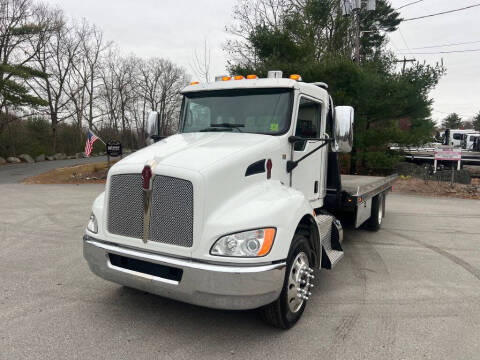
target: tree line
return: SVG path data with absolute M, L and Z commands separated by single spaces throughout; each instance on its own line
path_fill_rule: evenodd
M 166 59 L 154 57 L 146 59 L 131 55 L 124 55 L 115 44 L 105 39 L 101 29 L 85 20 L 68 19 L 60 9 L 30 0 L 0 0 L 0 134 L 5 133 L 9 127 L 16 126 L 23 118 L 41 117 L 50 123 L 51 141 L 51 152 L 58 151 L 58 127 L 65 122 L 76 129 L 79 147 L 84 140 L 86 127 L 100 131 L 106 129 L 115 136 L 137 137 L 135 141 L 144 144 L 146 120 L 150 111 L 155 110 L 159 112 L 161 132 L 166 135 L 176 131 L 176 120 L 181 100 L 179 91 L 189 81 L 185 70 Z
M 442 129 L 472 129 L 480 132 L 480 111 L 470 120 L 464 120 L 459 114 L 455 113 L 450 114 L 442 120 Z
M 269 70 L 283 70 L 284 74 L 301 74 L 304 82 L 326 81 L 336 105 L 352 105 L 356 112 L 354 147 L 351 156 L 343 160 L 351 172 L 364 169 L 389 170 L 399 159 L 398 154 L 388 152 L 388 144 L 418 145 L 431 141 L 435 133 L 435 124 L 431 117 L 433 100 L 428 96 L 446 70 L 442 64 L 416 63 L 398 68 L 398 59 L 387 47 L 389 33 L 397 30 L 403 19 L 387 0 L 378 0 L 374 12 L 364 8 L 352 15 L 344 16 L 338 0 L 238 0 L 233 10 L 233 18 L 226 28 L 233 35 L 225 45 L 229 60 L 228 66 L 230 74 L 239 75 L 256 74 L 264 78 Z M 0 132 L 22 117 L 40 115 L 49 122 L 53 149 L 57 150 L 57 131 L 75 132 L 79 142 L 85 128 L 106 129 L 108 134 L 122 134 L 127 143 L 143 145 L 145 124 L 149 111 L 158 110 L 163 136 L 175 132 L 181 99 L 178 91 L 189 81 L 186 71 L 166 59 L 157 58 L 145 59 L 130 55 L 126 56 L 112 43 L 106 40 L 98 27 L 87 22 L 67 19 L 61 10 L 28 0 L 0 0 L 0 121 Z M 200 77 L 209 78 L 210 55 L 205 45 L 204 58 L 194 56 Z M 39 127 L 37 120 L 29 128 Z M 356 51 L 358 33 L 360 49 Z

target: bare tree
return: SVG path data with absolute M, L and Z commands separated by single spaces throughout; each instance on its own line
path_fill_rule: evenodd
M 133 56 L 125 57 L 121 57 L 115 49 L 109 51 L 101 76 L 102 78 L 102 87 L 101 96 L 103 101 L 104 109 L 110 124 L 118 131 L 120 128 L 123 132 L 130 128 L 129 110 L 130 102 L 134 99 L 136 95 L 135 91 L 136 75 L 138 59 Z
M 204 79 L 206 83 L 210 81 L 211 54 L 211 50 L 208 46 L 207 40 L 205 37 L 204 42 L 203 52 L 199 55 L 196 48 L 193 53 L 193 57 L 191 67 L 196 76 L 197 75 L 199 79 Z
M 233 21 L 231 25 L 227 27 L 227 31 L 235 37 L 227 41 L 225 47 L 226 51 L 230 54 L 231 59 L 236 62 L 241 62 L 251 66 L 255 66 L 257 62 L 257 55 L 250 41 L 250 37 L 258 27 L 263 26 L 275 29 L 280 29 L 283 25 L 284 16 L 294 5 L 292 0 L 238 0 L 233 12 Z
M 111 44 L 103 42 L 103 33 L 95 26 L 83 20 L 80 24 L 74 26 L 77 40 L 80 44 L 73 66 L 73 71 L 70 72 L 67 79 L 68 93 L 70 97 L 73 117 L 78 129 L 80 140 L 83 136 L 83 120 L 86 119 L 88 127 L 92 129 L 94 119 L 104 115 L 98 106 L 97 101 L 101 85 L 100 66 L 104 54 Z
M 78 40 L 74 27 L 64 21 L 63 13 L 59 10 L 51 10 L 47 8 L 39 15 L 45 18 L 50 19 L 63 26 L 58 27 L 55 31 L 42 39 L 39 50 L 34 59 L 38 70 L 46 73 L 50 76 L 44 80 L 35 79 L 31 84 L 32 89 L 38 96 L 43 98 L 48 102 L 48 106 L 44 109 L 43 113 L 50 117 L 51 123 L 53 143 L 53 150 L 56 151 L 57 128 L 59 123 L 72 116 L 69 106 L 72 100 L 71 94 L 69 93 L 68 80 L 73 74 L 75 61 L 80 57 L 81 48 L 81 44 Z

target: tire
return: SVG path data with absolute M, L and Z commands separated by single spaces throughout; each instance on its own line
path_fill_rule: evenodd
M 298 278 L 302 272 L 298 272 L 298 266 L 302 263 L 302 259 L 308 259 L 308 264 L 305 266 L 310 269 L 312 258 L 311 248 L 308 239 L 304 236 L 299 234 L 295 234 L 287 259 L 287 264 L 282 292 L 276 301 L 260 309 L 261 316 L 265 322 L 275 327 L 283 329 L 288 329 L 294 326 L 301 317 L 304 311 L 308 299 L 304 300 L 297 297 L 293 297 L 293 292 L 297 293 L 292 286 L 292 280 L 290 276 L 292 272 Z M 308 279 L 306 285 L 299 285 L 302 289 L 306 288 L 307 296 L 311 296 L 308 292 L 314 284 L 310 285 L 313 278 L 313 270 L 309 270 L 308 274 L 300 276 L 303 279 Z
M 367 222 L 367 228 L 372 231 L 377 231 L 381 228 L 382 222 L 384 215 L 384 197 L 383 193 L 381 193 L 373 198 L 372 201 L 372 205 L 371 216 Z

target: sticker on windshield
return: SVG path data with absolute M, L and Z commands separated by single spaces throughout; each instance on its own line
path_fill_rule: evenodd
M 270 126 L 270 131 L 278 131 L 279 127 L 279 124 L 277 123 L 271 123 Z

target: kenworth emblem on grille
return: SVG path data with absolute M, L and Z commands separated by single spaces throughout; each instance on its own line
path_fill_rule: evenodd
M 152 167 L 149 165 L 145 165 L 142 172 L 143 186 L 143 198 L 144 212 L 143 235 L 143 242 L 146 243 L 149 239 L 150 217 L 151 213 L 152 195 L 152 184 L 153 180 Z

